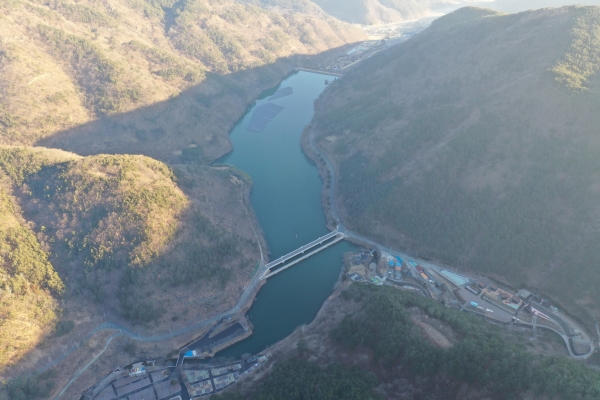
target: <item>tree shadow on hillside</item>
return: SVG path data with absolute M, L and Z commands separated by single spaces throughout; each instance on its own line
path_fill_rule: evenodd
M 167 100 L 120 114 L 106 116 L 82 125 L 57 133 L 52 136 L 39 140 L 36 145 L 70 151 L 84 156 L 96 154 L 142 154 L 165 161 L 174 162 L 183 162 L 182 149 L 195 144 L 197 150 L 190 155 L 198 162 L 209 163 L 231 150 L 228 134 L 235 123 L 264 89 L 276 87 L 284 77 L 298 67 L 315 68 L 324 60 L 341 49 L 337 48 L 314 56 L 295 56 L 279 59 L 275 63 L 225 75 L 209 73 L 203 82 Z

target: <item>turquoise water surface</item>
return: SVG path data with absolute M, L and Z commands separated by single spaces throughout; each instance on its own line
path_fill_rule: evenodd
M 322 184 L 316 167 L 301 150 L 300 141 L 302 131 L 312 118 L 314 110 L 314 102 L 326 87 L 325 80 L 331 80 L 335 77 L 301 71 L 284 80 L 279 87 L 264 93 L 232 131 L 230 135 L 234 150 L 219 161 L 236 167 L 248 173 L 253 179 L 251 202 L 269 247 L 271 261 L 329 232 L 321 205 Z M 254 328 L 252 336 L 218 353 L 218 356 L 238 358 L 245 353 L 256 353 L 284 338 L 300 325 L 310 323 L 327 297 L 331 294 L 342 268 L 342 254 L 353 249 L 352 244 L 341 242 L 273 277 L 262 287 L 247 315 Z M 270 102 L 283 108 L 261 133 L 246 131 L 255 108 Z M 294 94 L 271 101 L 267 100 L 278 88 L 292 87 Z

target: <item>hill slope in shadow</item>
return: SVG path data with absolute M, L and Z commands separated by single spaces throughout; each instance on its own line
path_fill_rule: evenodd
M 567 7 L 507 15 L 478 8 L 465 8 L 436 20 L 428 30 L 387 53 L 369 60 L 332 86 L 319 101 L 313 125 L 321 147 L 333 158 L 340 174 L 338 193 L 346 222 L 359 231 L 406 250 L 492 275 L 515 285 L 526 285 L 550 294 L 577 314 L 594 330 L 594 322 L 580 306 L 587 306 L 600 316 L 598 266 L 600 262 L 600 166 L 598 133 L 600 96 L 600 7 Z

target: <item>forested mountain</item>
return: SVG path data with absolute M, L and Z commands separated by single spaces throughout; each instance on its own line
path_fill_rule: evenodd
M 0 211 L 2 218 L 0 225 L 0 294 L 2 302 L 2 334 L 0 338 L 0 372 L 36 345 L 53 336 L 65 335 L 73 327 L 74 319 L 90 320 L 96 306 L 131 323 L 175 321 L 184 313 L 193 318 L 206 312 L 228 307 L 239 295 L 241 284 L 250 277 L 259 254 L 253 231 L 253 223 L 241 202 L 248 193 L 251 183 L 244 173 L 224 167 L 218 169 L 189 165 L 174 166 L 170 170 L 165 164 L 144 156 L 102 155 L 84 157 L 52 149 L 0 146 L 0 174 L 2 178 Z M 186 310 L 189 298 L 197 299 L 200 289 L 204 297 L 212 296 L 212 303 Z M 177 290 L 176 299 L 168 293 Z
M 3 179 L 0 183 L 0 260 L 0 302 L 1 306 L 0 341 L 0 365 L 6 365 L 16 360 L 31 348 L 32 344 L 39 342 L 43 336 L 51 334 L 58 319 L 59 307 L 56 298 L 65 292 L 65 284 L 48 260 L 48 256 L 41 246 L 34 233 L 24 221 L 14 197 L 11 196 L 10 183 Z
M 318 102 L 313 127 L 319 146 L 331 156 L 339 172 L 338 194 L 344 221 L 353 229 L 392 245 L 455 265 L 490 274 L 516 285 L 526 285 L 551 294 L 557 301 L 578 314 L 593 330 L 595 323 L 579 305 L 584 305 L 600 317 L 600 276 L 597 272 L 600 261 L 600 145 L 598 139 L 600 92 L 600 8 L 576 6 L 506 15 L 483 9 L 465 8 L 436 20 L 428 30 L 390 51 L 367 61 L 330 87 Z
M 243 206 L 252 182 L 243 172 L 202 166 L 229 151 L 228 131 L 259 92 L 278 83 L 280 78 L 316 54 L 365 38 L 363 32 L 331 17 L 309 1 L 165 0 L 88 0 L 80 1 L 0 0 L 0 290 L 1 299 L 0 372 L 11 374 L 8 367 L 20 361 L 30 371 L 46 362 L 52 348 L 32 349 L 73 329 L 89 330 L 106 318 L 119 318 L 129 323 L 182 325 L 187 318 L 196 318 L 226 308 L 238 296 L 258 257 L 252 213 Z M 74 151 L 78 154 L 44 148 L 22 147 L 42 144 Z M 53 341 L 57 348 L 74 340 L 68 335 Z M 176 162 L 169 166 L 147 157 L 125 155 L 139 154 Z M 177 297 L 166 294 L 171 287 L 177 287 Z
M 106 152 L 133 152 L 165 158 L 193 143 L 214 147 L 218 157 L 228 150 L 227 130 L 260 91 L 276 84 L 299 60 L 277 65 L 278 59 L 296 55 L 314 54 L 364 38 L 363 33 L 328 16 L 314 4 L 299 11 L 283 7 L 268 9 L 234 0 L 144 0 L 70 1 L 7 0 L 0 3 L 0 143 L 30 145 L 45 139 L 48 148 L 61 143 L 50 141 L 58 132 L 69 131 L 75 136 L 86 136 L 81 124 L 152 105 L 169 110 L 153 114 L 170 120 L 166 127 L 142 113 L 128 116 L 127 124 L 112 123 L 102 129 L 115 135 L 107 138 L 100 133 L 82 138 L 87 154 Z M 177 134 L 169 127 L 178 124 Z

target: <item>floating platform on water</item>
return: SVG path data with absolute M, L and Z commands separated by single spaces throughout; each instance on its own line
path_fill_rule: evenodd
M 293 88 L 291 87 L 286 87 L 278 90 L 270 97 L 267 99 L 270 101 L 274 100 L 294 94 L 293 93 Z
M 275 104 L 269 102 L 263 105 L 256 107 L 253 114 L 249 126 L 245 129 L 250 132 L 258 133 L 263 131 L 268 123 L 281 111 L 285 108 Z

